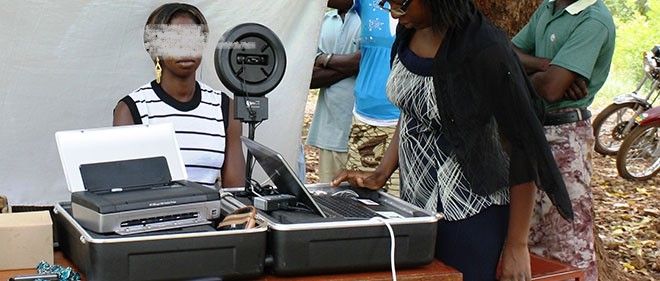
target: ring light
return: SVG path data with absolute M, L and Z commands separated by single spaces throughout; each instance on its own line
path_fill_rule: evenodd
M 222 83 L 236 96 L 260 97 L 265 95 L 277 86 L 283 77 L 286 66 L 286 57 L 283 45 L 273 31 L 263 25 L 255 23 L 244 23 L 233 28 L 225 33 L 216 46 L 214 61 L 217 74 Z

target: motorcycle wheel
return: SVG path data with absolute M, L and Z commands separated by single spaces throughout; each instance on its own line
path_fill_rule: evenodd
M 660 169 L 660 123 L 653 123 L 647 125 L 639 126 L 630 132 L 623 142 L 617 155 L 616 164 L 619 175 L 625 179 L 634 180 L 646 180 L 655 176 Z
M 595 151 L 603 155 L 616 155 L 622 142 L 630 131 L 626 131 L 625 128 L 628 122 L 634 122 L 633 118 L 639 105 L 635 103 L 626 103 L 624 104 L 612 104 L 608 106 L 599 113 L 594 120 L 592 125 L 595 139 Z M 633 126 L 629 129 L 632 130 Z

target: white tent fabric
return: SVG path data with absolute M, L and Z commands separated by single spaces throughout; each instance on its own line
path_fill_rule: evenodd
M 28 0 L 7 2 L 0 6 L 0 41 L 3 45 L 0 59 L 0 194 L 8 195 L 12 205 L 47 205 L 71 199 L 67 190 L 54 136 L 57 131 L 112 126 L 112 110 L 119 99 L 143 84 L 154 79 L 153 63 L 144 49 L 142 36 L 144 24 L 151 11 L 167 1 L 139 1 L 71 0 L 65 1 Z M 287 67 L 284 77 L 276 89 L 266 96 L 269 100 L 269 118 L 256 129 L 256 140 L 264 143 L 281 152 L 290 163 L 295 163 L 299 147 L 303 115 L 322 16 L 326 5 L 326 0 L 279 0 L 215 0 L 211 1 L 187 1 L 201 9 L 209 23 L 210 33 L 209 40 L 197 78 L 217 89 L 224 89 L 216 75 L 213 60 L 214 47 L 224 32 L 241 23 L 252 22 L 263 24 L 273 30 L 284 44 L 287 56 Z M 254 177 L 261 176 L 257 170 Z

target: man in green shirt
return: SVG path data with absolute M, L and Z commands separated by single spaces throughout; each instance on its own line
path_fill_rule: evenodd
M 547 103 L 547 112 L 545 124 L 546 135 L 569 192 L 575 217 L 573 222 L 563 220 L 548 198 L 541 192 L 537 193 L 536 205 L 530 235 L 530 250 L 536 254 L 560 260 L 586 270 L 587 280 L 598 280 L 594 243 L 592 210 L 593 202 L 590 186 L 592 170 L 591 156 L 594 140 L 588 107 L 608 76 L 615 43 L 615 28 L 611 13 L 601 0 L 544 0 L 525 27 L 513 38 L 512 42 L 537 92 Z

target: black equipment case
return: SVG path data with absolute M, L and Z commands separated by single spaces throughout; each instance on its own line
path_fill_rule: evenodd
M 314 214 L 286 211 L 273 211 L 268 213 L 260 211 L 258 216 L 267 223 L 269 228 L 268 235 L 266 269 L 275 275 L 286 276 L 386 270 L 390 268 L 390 255 L 391 239 L 388 229 L 383 221 L 369 220 L 344 220 L 323 218 Z M 437 223 L 443 215 L 424 210 L 382 191 L 370 191 L 350 188 L 360 193 L 360 197 L 367 196 L 382 205 L 397 209 L 397 212 L 408 214 L 406 218 L 391 218 L 385 219 L 393 229 L 395 240 L 395 263 L 397 268 L 406 268 L 425 265 L 431 263 L 434 257 L 437 228 Z M 248 197 L 238 197 L 224 196 L 223 206 L 234 209 L 252 204 Z M 330 187 L 326 184 L 312 184 L 306 186 L 311 192 L 320 191 L 336 192 L 337 188 Z
M 89 281 L 100 280 L 182 280 L 201 279 L 216 280 L 249 279 L 263 275 L 265 255 L 267 226 L 260 219 L 256 228 L 248 229 L 216 231 L 211 225 L 205 225 L 126 236 L 115 234 L 100 234 L 86 230 L 72 216 L 71 206 L 68 202 L 57 204 L 54 209 L 57 226 L 59 245 L 62 251 L 85 276 Z M 228 212 L 223 205 L 222 216 L 224 217 Z

